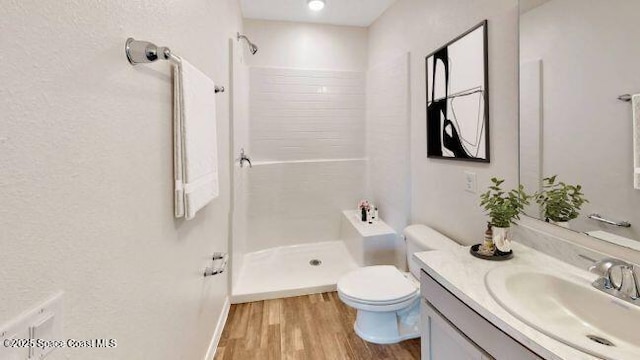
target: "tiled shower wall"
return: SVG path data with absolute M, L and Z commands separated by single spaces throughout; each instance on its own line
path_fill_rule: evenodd
M 365 76 L 364 72 L 252 67 L 250 71 L 250 148 L 254 166 L 248 174 L 248 225 L 247 248 L 249 252 L 274 247 L 338 239 L 341 210 L 355 207 L 356 202 L 365 195 Z

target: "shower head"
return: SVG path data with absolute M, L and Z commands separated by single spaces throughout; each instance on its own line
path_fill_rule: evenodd
M 256 45 L 252 43 L 249 43 L 250 49 L 251 54 L 254 55 L 257 53 L 258 49 Z
M 242 39 L 244 39 L 247 43 L 249 47 L 249 50 L 253 56 L 254 55 L 257 53 L 258 49 L 259 48 L 246 37 L 246 36 L 239 33 L 237 33 L 237 41 L 239 41 Z

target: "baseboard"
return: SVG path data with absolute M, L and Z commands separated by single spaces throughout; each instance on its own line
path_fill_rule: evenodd
M 214 357 L 226 323 L 231 305 L 229 296 L 226 296 L 221 315 L 216 326 L 210 345 L 204 360 L 213 360 Z

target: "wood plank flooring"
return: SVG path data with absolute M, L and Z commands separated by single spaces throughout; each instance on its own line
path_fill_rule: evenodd
M 356 311 L 341 302 L 336 292 L 232 305 L 214 360 L 277 360 L 281 359 L 328 360 L 339 360 L 343 359 L 366 360 L 420 359 L 420 340 L 416 339 L 390 345 L 379 345 L 368 343 L 358 337 L 353 330 Z

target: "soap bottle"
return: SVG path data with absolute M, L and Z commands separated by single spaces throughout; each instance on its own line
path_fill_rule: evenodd
M 366 222 L 367 220 L 367 211 L 365 207 L 361 207 L 361 220 L 362 222 Z
M 487 225 L 487 229 L 484 234 L 484 241 L 482 245 L 479 249 L 479 253 L 484 254 L 482 255 L 492 256 L 495 252 L 496 251 L 494 242 L 493 241 L 493 236 L 492 227 L 490 222 L 488 222 Z

